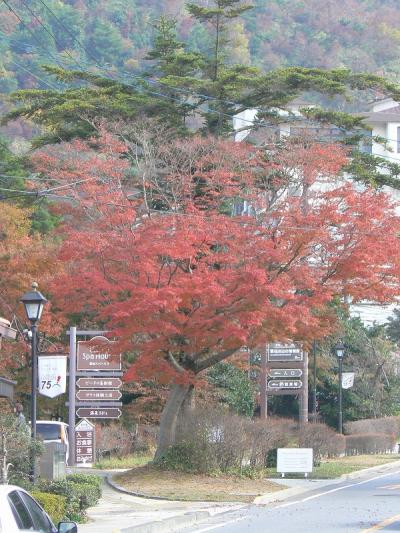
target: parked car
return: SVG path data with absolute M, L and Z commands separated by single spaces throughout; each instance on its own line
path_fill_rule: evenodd
M 19 533 L 23 532 L 40 533 L 78 533 L 77 524 L 73 522 L 60 522 L 57 528 L 53 523 L 47 514 L 36 500 L 23 489 L 17 486 L 9 485 L 0 485 L 0 533 Z
M 36 428 L 37 436 L 43 439 L 43 443 L 52 442 L 57 442 L 62 443 L 66 445 L 66 461 L 68 464 L 69 454 L 69 443 L 68 430 L 69 426 L 65 422 L 46 420 L 38 420 L 36 423 Z

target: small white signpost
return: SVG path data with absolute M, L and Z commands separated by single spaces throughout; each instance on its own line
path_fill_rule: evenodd
M 286 473 L 304 473 L 306 478 L 313 469 L 313 448 L 279 448 L 277 451 L 277 472 L 281 473 L 283 478 Z
M 75 427 L 76 462 L 78 466 L 91 468 L 95 460 L 95 450 L 94 433 L 95 427 L 92 423 L 85 419 L 82 419 Z

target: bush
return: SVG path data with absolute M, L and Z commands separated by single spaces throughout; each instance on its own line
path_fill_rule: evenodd
M 346 441 L 346 455 L 372 454 L 392 452 L 396 441 L 396 434 L 376 433 L 358 433 L 360 434 L 348 435 L 345 437 Z
M 85 484 L 87 484 L 95 486 L 99 488 L 100 490 L 102 483 L 102 478 L 99 476 L 91 474 L 76 473 L 74 474 L 70 474 L 66 476 L 67 481 L 74 483 Z M 101 489 L 100 491 L 100 496 L 101 494 Z
M 394 434 L 399 435 L 400 431 L 400 417 L 393 416 L 391 417 L 387 417 L 370 419 L 366 419 L 349 422 L 344 425 L 344 430 L 345 434 L 352 434 L 383 433 L 391 435 Z
M 66 498 L 59 495 L 33 491 L 31 494 L 38 502 L 43 508 L 50 517 L 55 524 L 63 520 L 66 516 Z
M 278 447 L 287 445 L 291 430 L 289 421 L 283 420 L 254 421 L 221 411 L 209 411 L 193 410 L 180 423 L 178 430 L 178 436 L 177 443 L 168 450 L 158 462 L 159 466 L 166 469 L 203 473 L 209 472 L 222 472 L 229 473 L 234 471 L 243 473 L 243 469 L 263 469 L 267 463 L 267 457 L 270 450 Z
M 119 458 L 123 456 L 127 455 L 133 451 L 133 448 L 135 435 L 123 428 L 120 424 L 112 423 L 112 424 L 101 426 L 96 424 L 96 443 L 97 459 L 100 459 L 106 456 L 108 457 L 115 456 Z
M 299 432 L 299 447 L 309 448 L 313 449 L 314 464 L 318 465 L 322 457 L 335 457 L 344 454 L 346 448 L 345 437 L 327 426 L 324 424 L 319 423 L 315 424 L 308 424 L 302 427 Z
M 96 504 L 101 496 L 101 489 L 99 483 L 94 479 L 98 477 L 82 474 L 73 474 L 66 479 L 53 481 L 41 481 L 39 485 L 40 489 L 45 492 L 66 497 L 66 503 L 65 514 L 67 519 L 79 522 L 83 521 L 86 515 L 85 510 L 90 507 Z
M 29 473 L 31 465 L 28 459 L 33 453 L 37 458 L 43 452 L 43 444 L 38 440 L 34 441 L 31 437 L 29 427 L 24 420 L 18 419 L 15 415 L 0 413 L 0 442 L 4 439 L 4 443 L 7 453 L 5 458 L 6 462 L 12 464 L 9 469 L 8 474 L 8 479 L 2 479 L 2 472 L 0 469 L 0 483 L 6 482 L 20 486 L 24 486 L 29 487 Z M 4 458 L 0 450 L 0 462 L 2 463 Z

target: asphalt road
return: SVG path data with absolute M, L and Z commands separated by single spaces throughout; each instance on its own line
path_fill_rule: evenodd
M 210 531 L 218 533 L 316 533 L 370 533 L 378 531 L 387 532 L 400 531 L 400 470 L 388 473 L 375 473 L 369 478 L 360 478 L 308 492 L 284 502 L 263 506 L 252 505 L 235 513 L 227 513 L 211 519 L 196 527 L 186 529 L 187 532 L 200 533 Z

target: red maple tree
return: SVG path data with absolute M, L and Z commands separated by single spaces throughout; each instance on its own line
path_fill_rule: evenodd
M 304 342 L 330 334 L 335 326 L 335 318 L 328 305 L 335 296 L 388 302 L 399 290 L 400 257 L 398 236 L 400 225 L 389 198 L 381 192 L 371 189 L 358 190 L 350 183 L 338 180 L 338 175 L 347 158 L 343 149 L 334 145 L 291 143 L 267 152 L 250 146 L 221 140 L 198 138 L 158 145 L 153 167 L 132 174 L 129 159 L 129 145 L 104 131 L 99 138 L 89 143 L 77 141 L 63 147 L 47 148 L 34 156 L 36 168 L 71 186 L 62 190 L 65 219 L 60 259 L 64 264 L 64 274 L 56 276 L 52 289 L 66 312 L 86 312 L 93 319 L 113 330 L 120 339 L 119 347 L 135 355 L 135 361 L 126 372 L 125 380 L 150 378 L 171 383 L 171 393 L 162 414 L 158 455 L 174 442 L 177 418 L 200 373 L 245 345 L 253 347 L 269 341 L 297 340 Z

